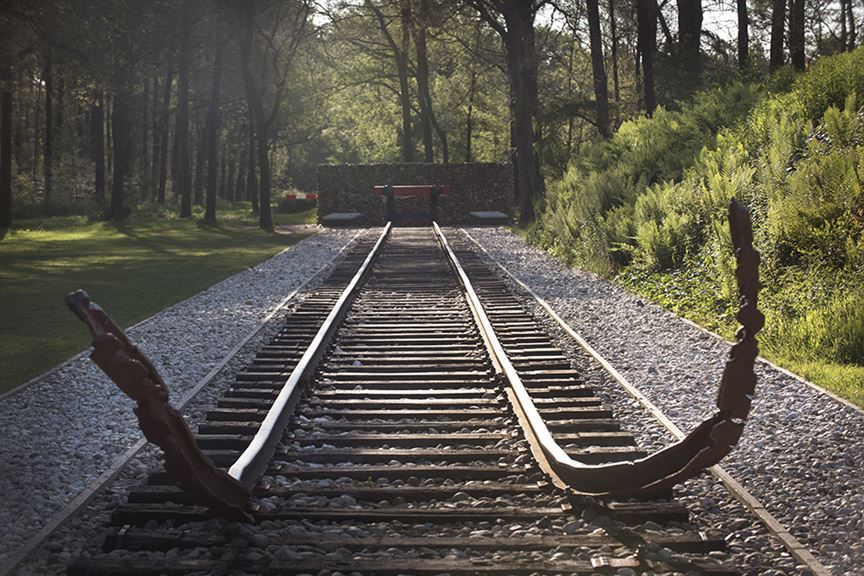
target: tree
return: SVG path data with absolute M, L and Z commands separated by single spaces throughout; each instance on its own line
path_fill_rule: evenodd
M 164 205 L 166 198 L 166 188 L 168 168 L 168 159 L 170 116 L 170 105 L 173 81 L 173 68 L 170 63 L 166 70 L 163 86 L 161 113 L 159 117 L 158 175 L 157 200 L 159 204 Z
M 749 18 L 746 0 L 737 0 L 737 47 L 738 65 L 740 69 L 745 70 L 749 63 Z
M 789 35 L 788 37 L 791 63 L 796 70 L 803 71 L 805 67 L 805 4 L 804 0 L 790 0 L 789 29 Z
M 11 227 L 12 192 L 11 180 L 12 170 L 12 118 L 13 104 L 11 67 L 7 65 L 0 65 L 0 91 L 2 95 L 0 99 L 0 229 L 7 229 Z
M 291 65 L 305 33 L 311 10 L 309 0 L 300 0 L 292 2 L 268 2 L 264 0 L 248 0 L 237 3 L 243 27 L 240 39 L 240 67 L 248 105 L 251 115 L 258 163 L 259 213 L 259 226 L 265 230 L 272 230 L 271 195 L 272 177 L 270 159 L 271 140 L 275 133 L 274 127 L 280 111 Z M 272 103 L 269 113 L 265 111 L 264 95 L 269 95 Z M 274 72 L 275 78 L 263 81 L 265 70 Z M 253 66 L 253 53 L 258 57 L 257 66 Z M 266 27 L 260 22 L 268 22 Z
M 537 12 L 546 2 L 536 0 L 466 0 L 499 35 L 504 43 L 510 87 L 510 105 L 512 126 L 511 137 L 511 147 L 521 221 L 526 222 L 534 219 L 534 203 L 545 194 L 545 187 L 541 173 L 537 147 L 539 140 L 538 63 L 535 42 L 534 20 Z
M 102 204 L 105 199 L 105 124 L 104 101 L 103 91 L 99 90 L 95 97 L 95 101 L 92 106 L 91 115 L 91 142 L 94 165 L 94 196 L 97 203 Z
M 128 169 L 126 149 L 128 142 L 128 95 L 122 90 L 115 94 L 112 112 L 112 124 L 111 128 L 113 145 L 113 172 L 109 213 L 110 219 L 119 220 L 125 218 L 124 195 L 124 183 Z
M 175 136 L 175 143 L 177 158 L 177 191 L 180 198 L 180 218 L 187 218 L 192 216 L 191 207 L 192 194 L 191 185 L 191 160 L 189 130 L 189 66 L 190 52 L 191 16 L 189 11 L 188 0 L 182 5 L 180 46 L 179 55 L 178 94 Z
M 46 203 L 52 197 L 53 181 L 54 137 L 53 90 L 53 74 L 52 57 L 49 53 L 44 62 L 42 79 L 44 83 L 45 93 L 45 112 L 43 164 L 44 184 L 44 196 Z
M 216 165 L 217 161 L 220 123 L 220 112 L 219 114 L 221 76 L 222 72 L 223 44 L 217 39 L 213 68 L 213 75 L 211 97 L 208 111 L 207 126 L 207 135 L 208 163 L 205 216 L 204 222 L 209 225 L 216 225 Z
M 434 162 L 433 129 L 441 144 L 442 160 L 446 164 L 449 160 L 449 151 L 446 133 L 441 128 L 435 115 L 429 83 L 429 63 L 427 45 L 427 35 L 430 19 L 429 0 L 419 0 L 419 11 L 417 15 L 408 19 L 411 26 L 411 34 L 414 39 L 416 56 L 415 77 L 417 85 L 420 114 L 423 136 L 425 158 L 426 162 Z M 402 1 L 408 4 L 407 0 Z
M 636 4 L 637 14 L 637 47 L 642 63 L 643 105 L 647 115 L 652 116 L 656 106 L 656 99 L 654 87 L 654 56 L 656 49 L 657 19 L 659 9 L 656 0 L 637 0 Z
M 786 15 L 786 0 L 772 0 L 771 30 L 770 41 L 770 49 L 769 68 L 771 73 L 784 64 L 784 34 Z
M 611 56 L 613 75 L 613 92 L 616 103 L 620 102 L 620 92 L 618 60 L 618 39 L 614 0 L 609 0 L 608 7 L 610 32 Z
M 701 0 L 677 0 L 678 14 L 678 45 L 684 71 L 694 84 L 698 81 L 701 74 L 701 65 L 700 50 L 703 14 Z M 660 17 L 659 6 L 657 12 Z
M 596 106 L 596 117 L 598 131 L 603 138 L 610 137 L 609 120 L 608 89 L 608 82 L 605 70 L 598 0 L 586 0 L 586 4 L 589 27 L 591 60 Z
M 409 82 L 409 52 L 411 17 L 409 0 L 400 0 L 400 12 L 402 24 L 401 42 L 397 43 L 389 29 L 387 22 L 381 9 L 370 0 L 365 0 L 365 4 L 373 13 L 381 32 L 386 41 L 395 61 L 399 82 L 399 101 L 401 106 L 402 118 L 401 142 L 402 158 L 404 162 L 413 162 L 414 148 L 412 134 L 412 121 L 411 98 Z M 424 122 L 424 143 L 427 153 L 427 162 L 432 148 L 431 125 L 428 126 L 428 135 L 426 131 L 427 126 Z

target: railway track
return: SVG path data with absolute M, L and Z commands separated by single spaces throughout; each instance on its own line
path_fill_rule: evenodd
M 165 471 L 153 471 L 147 483 L 132 490 L 126 503 L 114 511 L 101 553 L 79 558 L 68 568 L 71 574 L 458 574 L 592 574 L 675 573 L 738 574 L 707 555 L 724 549 L 724 541 L 688 524 L 688 514 L 664 488 L 649 499 L 595 498 L 574 494 L 556 474 L 505 377 L 501 354 L 494 353 L 492 337 L 498 342 L 553 439 L 571 459 L 590 465 L 635 461 L 645 455 L 548 336 L 540 324 L 487 266 L 463 246 L 451 253 L 438 228 L 394 228 L 377 240 L 378 255 L 368 254 L 373 241 L 367 240 L 351 252 L 322 286 L 308 295 L 286 320 L 285 327 L 236 378 L 236 382 L 198 428 L 195 441 L 212 463 L 253 487 L 252 524 L 223 520 L 174 483 Z M 469 289 L 451 258 L 455 257 L 473 288 Z M 273 402 L 284 405 L 274 417 Z M 357 285 L 346 298 L 345 286 Z M 486 317 L 495 335 L 483 326 Z

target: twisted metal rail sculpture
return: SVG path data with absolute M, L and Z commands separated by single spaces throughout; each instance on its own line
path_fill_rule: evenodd
M 149 359 L 133 345 L 123 331 L 100 306 L 92 302 L 86 292 L 78 290 L 67 295 L 65 299 L 67 305 L 88 327 L 92 335 L 94 350 L 89 357 L 123 392 L 138 403 L 134 409 L 145 437 L 163 450 L 166 470 L 182 489 L 197 497 L 202 504 L 230 519 L 251 522 L 249 498 L 251 493 L 248 488 L 212 464 L 200 450 L 182 415 L 169 404 L 168 389 Z
M 736 317 L 742 325 L 723 372 L 716 404 L 719 410 L 679 441 L 641 459 L 597 465 L 587 464 L 570 457 L 554 439 L 499 340 L 468 277 L 437 225 L 436 230 L 465 288 L 468 299 L 476 313 L 491 350 L 500 365 L 526 421 L 528 430 L 545 456 L 552 471 L 574 492 L 587 495 L 620 497 L 643 496 L 662 492 L 717 463 L 731 451 L 743 432 L 744 424 L 749 413 L 756 382 L 753 369 L 758 350 L 755 336 L 764 325 L 764 317 L 757 308 L 759 284 L 758 271 L 760 255 L 753 247 L 752 225 L 748 211 L 733 198 L 728 209 L 729 226 L 737 264 L 735 275 L 741 298 L 741 307 Z

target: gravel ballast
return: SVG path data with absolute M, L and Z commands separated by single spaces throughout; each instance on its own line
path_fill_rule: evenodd
M 138 440 L 141 435 L 132 409 L 133 404 L 84 354 L 73 358 L 29 385 L 0 399 L 0 464 L 0 525 L 4 532 L 0 542 L 0 566 L 3 562 Z M 357 231 L 329 229 L 304 240 L 260 264 L 228 278 L 193 297 L 176 304 L 130 329 L 127 334 L 155 364 L 169 389 L 175 403 L 222 360 L 286 295 L 318 272 L 356 235 Z
M 858 576 L 864 563 L 864 447 L 864 413 L 761 361 L 757 366 L 757 395 L 741 443 L 721 464 L 755 496 L 777 519 L 835 575 Z M 544 299 L 613 366 L 686 433 L 715 410 L 714 400 L 730 345 L 666 311 L 590 273 L 572 270 L 504 229 L 469 227 L 466 231 L 482 245 L 491 256 Z M 749 534 L 736 528 L 731 538 L 745 542 Z

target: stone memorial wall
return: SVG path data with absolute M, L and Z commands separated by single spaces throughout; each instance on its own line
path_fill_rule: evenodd
M 449 193 L 440 197 L 438 211 L 438 222 L 443 225 L 471 223 L 470 211 L 499 211 L 513 217 L 513 172 L 511 164 L 480 163 L 440 164 L 418 163 L 395 164 L 319 165 L 317 170 L 318 188 L 318 220 L 331 213 L 357 212 L 363 215 L 360 223 L 370 225 L 384 225 L 387 213 L 385 197 L 374 192 L 374 187 L 385 185 L 436 184 L 449 186 Z M 395 199 L 397 219 L 419 222 L 430 213 L 428 198 L 410 197 Z

